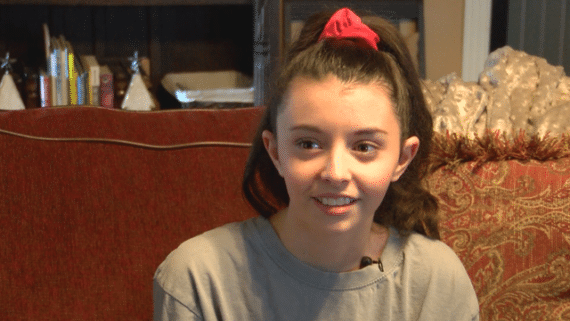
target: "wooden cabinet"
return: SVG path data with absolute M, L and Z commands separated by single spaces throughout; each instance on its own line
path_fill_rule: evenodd
M 42 23 L 48 24 L 52 36 L 63 35 L 74 47 L 76 54 L 95 54 L 100 61 L 129 63 L 127 59 L 137 50 L 140 56 L 149 57 L 153 90 L 160 88 L 160 81 L 166 73 L 175 72 L 234 70 L 253 76 L 253 9 L 251 0 L 149 0 L 145 1 L 123 0 L 20 0 L 16 1 L 0 0 L 0 53 L 2 57 L 8 50 L 11 56 L 18 59 L 15 65 L 15 71 L 32 73 L 45 66 Z
M 262 95 L 269 92 L 270 80 L 274 78 L 273 74 L 279 67 L 290 42 L 292 34 L 291 26 L 305 20 L 313 13 L 325 9 L 335 9 L 346 7 L 367 11 L 390 20 L 397 25 L 403 21 L 412 21 L 419 34 L 418 41 L 413 45 L 416 47 L 418 68 L 420 75 L 425 76 L 425 58 L 423 6 L 423 0 L 294 0 L 254 0 L 254 7 L 256 27 L 261 28 L 255 32 L 254 49 L 254 73 L 256 88 L 265 88 L 255 94 L 258 102 L 268 99 Z
M 424 74 L 423 57 L 423 0 L 417 0 L 258 0 L 31 0 L 0 0 L 0 56 L 8 51 L 19 60 L 20 67 L 36 71 L 45 64 L 41 24 L 48 23 L 52 35 L 64 35 L 73 45 L 77 54 L 94 54 L 103 61 L 121 60 L 126 62 L 136 49 L 142 55 L 150 58 L 152 89 L 157 90 L 164 75 L 169 72 L 235 70 L 253 76 L 255 91 L 255 104 L 263 104 L 267 99 L 270 81 L 279 66 L 290 37 L 290 24 L 294 21 L 306 19 L 310 13 L 326 8 L 337 8 L 344 6 L 365 9 L 392 19 L 411 19 L 417 22 L 420 32 L 420 72 Z
M 230 5 L 251 4 L 251 0 L 141 0 L 64 0 L 0 0 L 0 4 L 5 5 L 3 4 L 40 5 L 62 5 L 85 6 L 151 6 L 187 5 Z

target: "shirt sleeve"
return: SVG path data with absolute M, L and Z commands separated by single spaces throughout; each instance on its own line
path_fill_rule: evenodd
M 405 259 L 409 261 L 408 277 L 412 279 L 411 288 L 413 292 L 411 304 L 418 305 L 419 315 L 418 320 L 475 321 L 479 320 L 479 306 L 477 296 L 470 278 L 463 264 L 453 250 L 441 241 L 433 240 L 421 236 L 413 235 L 410 240 Z
M 154 312 L 153 321 L 173 321 L 182 320 L 186 321 L 203 320 L 200 316 L 195 313 L 189 308 L 165 291 L 156 280 L 154 280 L 153 291 Z
M 436 319 L 440 320 L 459 321 L 479 321 L 479 306 L 477 297 L 471 281 L 462 263 L 453 251 L 446 246 L 442 246 L 440 259 L 438 264 L 434 268 L 434 274 L 430 280 L 429 297 L 428 301 L 430 308 L 423 312 L 428 312 L 427 318 L 419 318 L 422 320 L 432 320 Z

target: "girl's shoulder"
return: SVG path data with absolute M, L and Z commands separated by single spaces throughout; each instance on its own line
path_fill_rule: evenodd
M 450 255 L 454 257 L 455 253 L 445 242 L 414 232 L 409 234 L 407 242 L 407 246 L 413 249 L 417 248 L 427 252 L 423 253 L 426 255 Z
M 471 280 L 464 265 L 452 248 L 443 242 L 413 232 L 407 238 L 403 247 L 404 259 L 404 269 L 409 271 L 410 286 L 425 294 L 424 305 L 432 306 L 434 311 L 446 311 L 447 316 L 439 315 L 437 319 L 446 320 L 478 320 L 479 307 L 477 297 Z
M 225 252 L 231 252 L 239 249 L 244 243 L 247 237 L 249 228 L 250 230 L 252 218 L 244 221 L 228 223 L 195 236 L 181 243 L 173 252 L 182 255 L 197 258 L 216 253 Z
M 243 234 L 242 232 L 245 221 L 241 222 L 236 222 L 228 223 L 210 230 L 206 231 L 187 240 L 180 244 L 176 250 L 188 253 L 191 252 L 198 255 L 206 249 L 210 251 L 223 248 L 232 244 L 239 239 L 243 238 Z
M 172 251 L 158 267 L 154 276 L 154 295 L 159 298 L 170 297 L 188 310 L 197 315 L 201 315 L 205 307 L 214 303 L 209 301 L 200 303 L 200 298 L 212 298 L 213 293 L 235 293 L 236 289 L 241 289 L 243 285 L 240 271 L 243 271 L 248 262 L 247 251 L 248 243 L 251 243 L 251 231 L 252 219 L 241 222 L 228 223 L 193 237 L 185 241 Z
M 424 270 L 428 269 L 435 273 L 435 272 L 446 273 L 452 273 L 463 277 L 467 275 L 463 264 L 453 249 L 443 242 L 439 240 L 431 238 L 421 234 L 416 233 L 412 233 L 405 238 L 403 249 L 405 260 L 415 265 L 420 265 Z
M 219 266 L 224 264 L 223 260 L 234 260 L 245 251 L 248 241 L 248 236 L 252 219 L 244 221 L 228 223 L 224 225 L 195 236 L 181 243 L 176 249 L 172 250 L 158 268 L 157 274 L 166 274 L 177 273 L 190 270 L 195 271 L 207 270 L 214 266 Z

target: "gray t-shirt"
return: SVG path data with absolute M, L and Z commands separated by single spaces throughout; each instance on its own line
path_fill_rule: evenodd
M 195 237 L 183 243 L 167 257 L 157 270 L 154 279 L 154 320 L 295 320 L 455 320 L 479 320 L 478 302 L 471 282 L 462 264 L 454 252 L 443 243 L 415 233 L 403 238 L 396 230 L 391 229 L 387 244 L 381 257 L 384 273 L 375 264 L 356 271 L 339 273 L 321 271 L 302 262 L 295 257 L 284 247 L 268 220 L 261 216 L 241 222 L 228 224 Z

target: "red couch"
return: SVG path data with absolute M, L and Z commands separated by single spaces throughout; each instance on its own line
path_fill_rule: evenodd
M 241 196 L 240 182 L 254 128 L 261 114 L 261 109 L 169 111 L 142 113 L 87 107 L 38 109 L 0 113 L 0 230 L 2 241 L 0 245 L 0 320 L 152 320 L 152 278 L 155 270 L 168 253 L 189 237 L 222 224 L 251 217 L 254 213 Z
M 476 141 L 468 140 L 463 137 L 450 137 L 436 136 L 432 164 L 437 168 L 428 178 L 426 182 L 430 191 L 438 197 L 442 219 L 440 224 L 442 239 L 455 250 L 470 275 L 479 299 L 481 320 L 570 320 L 570 135 L 542 139 L 519 136 L 509 140 L 490 134 Z
M 144 113 L 86 107 L 0 112 L 0 236 L 0 320 L 150 320 L 152 316 L 152 277 L 158 264 L 182 241 L 211 228 L 256 215 L 241 196 L 240 183 L 250 141 L 261 113 L 259 107 L 230 110 L 184 110 Z M 480 300 L 482 320 L 570 320 L 570 162 L 567 154 L 561 153 L 536 161 L 527 153 L 495 153 L 483 160 L 470 152 L 481 148 L 481 144 L 465 149 L 466 143 L 440 136 L 433 161 L 434 171 L 426 182 L 441 201 L 443 239 L 458 252 L 473 281 Z M 569 145 L 566 139 L 553 147 L 567 150 Z

